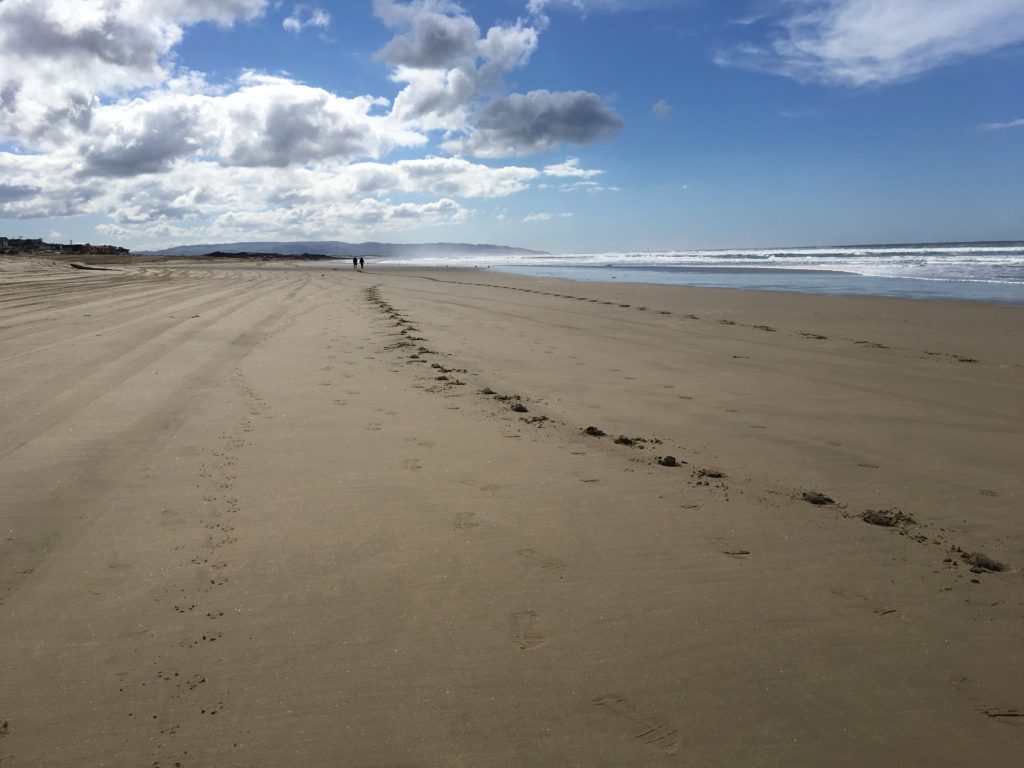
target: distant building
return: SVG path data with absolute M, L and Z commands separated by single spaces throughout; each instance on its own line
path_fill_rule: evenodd
M 59 252 L 81 254 L 128 254 L 129 250 L 125 248 L 111 245 L 71 244 L 67 245 L 46 243 L 41 238 L 35 239 L 0 237 L 0 248 L 8 252 L 29 252 L 38 251 Z
M 10 238 L 8 240 L 8 247 L 23 250 L 40 250 L 44 244 L 42 239 Z
M 94 245 L 86 243 L 84 244 L 72 244 L 63 246 L 63 253 L 88 254 L 125 254 L 130 253 L 128 249 L 121 247 L 109 245 Z

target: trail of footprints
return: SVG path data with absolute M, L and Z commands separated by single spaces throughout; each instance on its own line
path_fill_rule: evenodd
M 947 568 L 956 571 L 962 560 L 973 573 L 994 573 L 1006 567 L 981 553 L 966 553 L 937 534 L 931 538 L 912 531 L 917 521 L 897 510 L 868 510 L 860 515 L 846 514 L 844 506 L 815 491 L 791 491 L 783 495 L 816 505 L 835 506 L 844 511 L 844 515 L 887 528 L 921 543 L 931 543 L 947 547 L 951 555 L 943 561 Z M 633 739 L 661 751 L 675 755 L 681 742 L 678 730 L 660 719 L 644 713 L 628 698 L 619 694 L 608 694 L 593 698 L 593 703 L 612 715 L 633 725 Z M 381 297 L 378 285 L 366 289 L 366 299 L 393 321 L 391 334 L 394 339 L 383 349 L 406 355 L 406 365 L 428 364 L 427 357 L 440 354 L 420 343 L 427 341 L 407 318 Z M 540 629 L 540 619 L 534 610 L 522 610 L 510 614 L 511 639 L 514 646 L 522 650 L 535 650 L 544 645 L 547 639 Z M 691 469 L 689 487 L 716 493 L 728 501 L 727 473 L 713 467 Z M 523 423 L 539 426 L 552 422 L 544 415 L 531 415 L 521 396 L 500 394 L 485 386 L 478 393 L 508 407 Z M 522 548 L 516 552 L 524 561 L 546 573 L 562 578 L 569 566 L 566 562 L 531 548 Z M 434 384 L 424 388 L 430 392 L 444 392 L 465 383 L 454 375 L 469 373 L 464 369 L 454 369 L 434 361 L 428 366 L 438 374 L 431 377 Z M 660 439 L 621 436 L 611 439 L 615 444 L 636 449 L 656 449 L 662 444 Z M 453 528 L 468 532 L 480 526 L 474 512 L 462 512 L 455 515 Z M 1023 722 L 1017 709 L 984 711 L 987 716 L 1016 724 Z M 676 468 L 688 463 L 671 455 L 657 456 L 653 463 L 663 467 Z M 746 549 L 723 549 L 721 554 L 737 560 L 746 560 L 752 553 Z M 579 430 L 580 434 L 595 438 L 611 437 L 598 427 L 589 426 Z M 577 297 L 498 285 L 486 286 L 582 300 Z M 849 340 L 859 345 L 879 349 L 890 349 L 884 345 L 862 340 Z M 826 336 L 802 331 L 799 336 L 816 341 L 826 341 Z M 962 362 L 978 361 L 944 353 L 925 352 L 929 355 L 944 355 Z M 763 325 L 750 325 L 752 329 L 775 333 L 775 328 Z M 682 510 L 699 509 L 701 504 L 684 504 Z M 894 612 L 885 609 L 875 612 L 881 617 Z M 732 320 L 719 320 L 723 325 L 739 325 Z M 696 315 L 684 315 L 683 319 L 700 320 Z M 406 468 L 419 468 L 414 459 Z M 630 304 L 618 304 L 623 308 L 630 308 Z M 662 310 L 661 315 L 673 314 Z
M 440 354 L 416 343 L 426 339 L 409 336 L 413 331 L 419 332 L 410 320 L 380 296 L 379 287 L 375 285 L 365 290 L 367 299 L 394 322 L 390 327 L 400 329 L 391 335 L 399 338 L 384 348 L 403 353 L 415 349 L 406 359 L 406 364 L 428 364 L 427 356 Z M 904 515 L 897 526 L 881 525 L 922 544 L 928 543 L 945 546 L 949 555 L 943 562 L 948 569 L 956 571 L 961 560 L 966 561 L 974 573 L 992 573 L 1004 568 L 1001 563 L 992 562 L 997 567 L 987 568 L 976 565 L 978 561 L 987 562 L 992 559 L 980 553 L 965 552 L 939 534 L 927 535 L 921 531 L 928 526 Z M 519 394 L 501 394 L 485 386 L 478 393 L 506 406 L 511 412 L 518 414 L 521 423 L 539 428 L 552 424 L 561 424 L 544 415 L 533 414 Z M 689 484 L 691 488 L 714 494 L 727 501 L 730 497 L 726 473 L 713 467 L 691 468 Z M 466 369 L 450 369 L 435 361 L 429 365 L 443 374 L 432 378 L 441 383 L 425 388 L 432 392 L 443 392 L 465 383 L 448 374 L 455 372 L 466 374 Z M 628 448 L 657 450 L 663 443 L 658 439 L 620 435 L 611 441 Z M 656 456 L 650 463 L 666 468 L 679 468 L 689 463 L 669 454 Z M 579 297 L 500 285 L 476 284 L 485 286 L 580 300 Z M 595 438 L 611 437 L 598 427 L 588 426 L 579 431 L 584 435 Z M 859 515 L 843 514 L 869 522 L 883 518 L 874 517 L 877 510 L 867 510 Z M 785 494 L 791 499 L 807 501 L 807 492 L 793 490 Z M 820 334 L 800 331 L 799 336 L 818 341 L 828 339 Z M 864 340 L 853 340 L 857 345 L 885 349 L 889 347 Z M 774 328 L 764 325 L 748 326 L 766 332 L 776 332 Z M 734 321 L 725 319 L 718 322 L 725 325 L 739 325 Z M 864 462 L 860 466 L 873 469 L 879 468 L 875 464 Z M 998 495 L 994 491 L 982 489 L 980 495 Z M 682 505 L 682 509 L 699 509 L 699 505 Z M 683 315 L 683 319 L 698 320 L 697 315 Z M 882 510 L 887 514 L 903 514 L 895 510 Z M 749 425 L 755 429 L 766 429 L 765 425 Z M 978 362 L 954 356 L 962 362 Z M 630 304 L 618 304 L 624 308 L 631 308 Z M 517 433 L 506 437 L 520 437 Z M 682 394 L 682 399 L 693 399 Z
M 188 567 L 181 582 L 172 588 L 171 608 L 180 618 L 181 635 L 175 647 L 185 652 L 187 659 L 195 649 L 215 644 L 225 636 L 222 621 L 226 613 L 217 603 L 217 590 L 229 582 L 231 566 L 228 554 L 232 545 L 239 541 L 233 520 L 241 510 L 241 501 L 233 495 L 240 451 L 249 445 L 247 436 L 255 430 L 257 419 L 267 411 L 267 405 L 247 383 L 240 370 L 235 369 L 229 382 L 242 399 L 245 409 L 243 419 L 236 429 L 221 435 L 221 446 L 211 451 L 199 467 L 198 478 L 205 487 L 200 523 L 202 538 L 176 546 L 176 550 L 191 550 L 185 561 Z M 165 657 L 181 658 L 180 653 L 169 652 L 155 657 L 156 683 L 174 686 L 169 701 L 183 704 L 201 717 L 215 717 L 229 705 L 214 693 L 207 693 L 211 672 L 180 669 L 171 671 L 165 668 Z M 176 738 L 182 727 L 181 723 L 168 721 L 168 717 L 129 711 L 128 718 L 145 717 L 151 719 L 158 732 L 152 737 L 153 748 L 151 768 L 182 766 L 188 758 L 187 752 L 176 747 Z
M 636 727 L 635 740 L 663 752 L 676 753 L 680 736 L 676 728 L 640 715 L 633 704 L 625 697 L 614 695 L 597 697 L 592 701 L 618 717 L 632 722 Z M 379 308 L 392 322 L 389 327 L 392 339 L 384 349 L 407 354 L 406 364 L 426 364 L 426 356 L 438 354 L 419 343 L 427 340 L 416 335 L 418 331 L 409 320 L 381 297 L 377 287 L 373 286 L 365 291 L 368 302 Z M 509 613 L 509 636 L 512 646 L 522 651 L 536 651 L 546 645 L 547 639 L 542 629 L 542 618 L 533 610 L 520 610 Z M 567 562 L 533 548 L 520 548 L 516 553 L 528 568 L 535 569 L 543 574 L 563 579 L 569 567 Z M 468 373 L 463 369 L 453 369 L 436 362 L 429 365 L 437 374 L 431 377 L 435 383 L 426 389 L 438 393 L 465 384 L 455 375 Z M 485 388 L 481 393 L 507 405 L 512 412 L 523 414 L 530 412 L 518 395 L 503 396 Z M 468 533 L 481 525 L 473 511 L 455 513 L 452 524 L 454 529 Z M 543 416 L 523 416 L 522 421 L 529 424 L 541 425 L 549 419 Z M 639 438 L 628 440 L 628 444 L 640 447 L 649 441 Z M 417 460 L 406 460 L 406 468 L 420 468 Z M 481 491 L 490 492 L 496 490 L 495 486 L 482 486 Z
M 377 286 L 367 288 L 365 293 L 368 300 L 386 314 L 388 318 L 394 321 L 390 326 L 392 336 L 394 340 L 385 345 L 385 350 L 408 352 L 407 364 L 426 363 L 425 356 L 437 354 L 419 343 L 426 340 L 414 334 L 419 332 L 405 317 L 381 297 Z M 547 640 L 539 628 L 539 617 L 534 610 L 515 611 L 509 615 L 511 643 L 521 650 L 534 650 L 543 645 Z M 454 375 L 467 371 L 448 368 L 436 362 L 429 366 L 436 372 L 432 380 L 440 383 L 430 386 L 429 391 L 438 391 L 465 384 Z M 518 554 L 544 571 L 557 573 L 566 570 L 567 564 L 563 561 L 548 557 L 532 549 L 520 549 Z M 456 512 L 452 524 L 456 530 L 471 531 L 479 527 L 475 511 Z M 405 467 L 419 466 L 415 460 L 406 460 Z

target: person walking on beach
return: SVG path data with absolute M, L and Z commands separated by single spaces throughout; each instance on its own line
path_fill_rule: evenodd
M 359 257 L 359 268 L 361 272 L 364 268 L 364 259 L 363 257 Z
M 355 270 L 358 266 L 358 261 L 357 257 L 353 257 L 352 260 L 353 267 Z

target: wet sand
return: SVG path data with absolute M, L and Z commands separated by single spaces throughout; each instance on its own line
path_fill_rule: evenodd
M 794 295 L 531 279 L 476 270 L 377 270 L 318 264 L 120 264 L 105 272 L 7 259 L 0 266 L 0 765 L 7 766 L 225 766 L 1020 765 L 1024 759 L 1024 450 L 1024 308 L 984 304 Z

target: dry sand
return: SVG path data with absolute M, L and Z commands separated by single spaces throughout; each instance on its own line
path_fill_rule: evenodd
M 172 264 L 87 272 L 50 262 L 0 263 L 0 765 L 8 766 L 943 766 L 1024 764 L 1024 522 L 1021 517 L 1024 307 L 571 283 L 460 270 L 354 272 L 349 266 Z M 994 574 L 963 559 L 976 551 L 1007 565 Z M 811 504 L 804 493 L 830 496 L 834 504 Z

